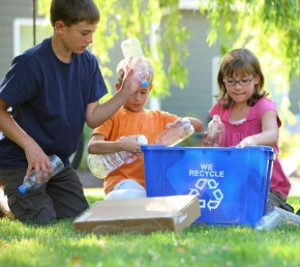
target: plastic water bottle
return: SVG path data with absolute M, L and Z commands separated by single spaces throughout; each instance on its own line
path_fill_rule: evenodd
M 267 231 L 272 230 L 284 224 L 289 224 L 300 225 L 300 216 L 287 211 L 277 207 L 275 207 L 269 211 L 265 216 L 263 216 L 256 226 L 254 230 L 260 231 L 265 230 Z
M 134 71 L 134 72 L 133 76 L 140 82 L 142 87 L 146 87 L 150 84 L 147 80 L 147 78 L 149 74 L 149 69 L 146 61 L 145 60 L 143 51 L 137 38 L 130 38 L 123 41 L 122 40 L 121 47 L 122 51 L 125 58 L 128 59 L 128 64 Z
M 192 135 L 195 131 L 194 127 L 193 126 L 190 122 L 189 118 L 183 118 L 177 120 L 173 123 L 170 124 L 168 128 L 163 131 L 158 137 L 156 141 L 156 144 L 164 145 L 169 146 L 173 146 L 179 143 L 187 138 Z
M 209 144 L 209 146 L 216 147 L 220 147 L 225 145 L 225 126 L 221 120 L 220 116 L 218 115 L 214 115 L 212 120 L 209 123 L 207 129 L 207 140 Z
M 258 223 L 255 228 L 257 231 L 266 230 L 271 230 L 283 224 L 284 220 L 283 222 L 282 216 L 278 211 L 278 210 L 274 208 L 270 211 L 264 216 L 261 219 Z
M 40 188 L 45 182 L 43 171 L 40 172 L 40 182 L 38 182 L 37 183 L 35 170 L 33 170 L 30 174 L 28 178 L 25 178 L 23 184 L 19 186 L 18 190 L 20 194 L 25 194 L 30 191 Z M 48 157 L 51 163 L 51 165 L 54 171 L 52 175 L 49 179 L 51 178 L 59 172 L 64 168 L 64 165 L 60 158 L 56 155 L 54 154 Z
M 123 165 L 131 163 L 137 159 L 137 156 L 129 152 L 125 151 L 119 151 L 119 152 L 103 154 L 91 154 L 89 155 L 87 160 L 88 166 L 92 174 L 96 177 L 100 178 L 104 178 L 111 172 Z M 140 145 L 146 145 L 148 142 L 147 138 L 143 135 L 129 135 L 131 136 L 122 137 L 117 140 L 121 140 L 127 138 L 132 138 L 137 141 Z

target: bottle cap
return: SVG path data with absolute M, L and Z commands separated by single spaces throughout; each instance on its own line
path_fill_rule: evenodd
M 144 87 L 148 87 L 149 86 L 149 82 L 147 80 L 143 80 L 142 82 L 141 80 L 141 86 Z
M 148 143 L 148 141 L 146 137 L 147 136 L 141 135 L 139 136 L 138 137 L 138 143 L 141 145 L 147 145 Z
M 20 185 L 18 188 L 19 193 L 23 195 L 24 194 L 26 193 L 27 189 L 25 185 Z

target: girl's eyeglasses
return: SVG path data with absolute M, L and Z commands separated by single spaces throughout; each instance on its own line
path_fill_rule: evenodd
M 231 79 L 224 79 L 223 82 L 224 82 L 226 86 L 231 86 L 229 87 L 235 86 L 238 82 L 241 86 L 245 86 L 250 84 L 250 83 L 253 79 L 253 77 L 249 78 L 243 78 L 239 80 Z

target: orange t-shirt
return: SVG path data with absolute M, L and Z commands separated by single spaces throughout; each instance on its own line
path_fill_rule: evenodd
M 114 141 L 123 136 L 142 134 L 146 136 L 148 140 L 148 144 L 154 144 L 158 136 L 165 128 L 167 124 L 174 121 L 179 118 L 178 116 L 170 113 L 158 110 L 145 110 L 141 112 L 132 112 L 122 107 L 121 109 L 99 127 L 95 128 L 92 135 L 100 134 L 104 136 L 107 141 Z M 110 192 L 117 183 L 124 179 L 132 179 L 145 187 L 145 177 L 143 157 L 142 154 L 133 162 L 122 166 L 108 175 L 104 180 L 104 190 L 106 194 Z

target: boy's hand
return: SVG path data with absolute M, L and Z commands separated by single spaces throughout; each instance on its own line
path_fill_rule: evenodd
M 54 171 L 51 165 L 50 161 L 48 157 L 40 147 L 36 144 L 32 144 L 29 149 L 28 148 L 25 152 L 28 163 L 28 167 L 26 173 L 25 178 L 28 178 L 32 170 L 34 169 L 36 174 L 36 179 L 38 183 L 41 181 L 41 171 L 43 172 L 43 176 L 46 182 L 47 182 Z
M 121 136 L 120 140 L 122 143 L 122 148 L 123 150 L 131 153 L 135 155 L 135 156 L 139 156 L 139 155 L 141 152 L 140 148 L 140 144 L 135 140 L 132 138 L 128 138 L 124 137 L 124 140 Z
M 133 69 L 128 69 L 125 74 L 122 85 L 120 91 L 120 92 L 125 98 L 126 99 L 131 96 L 135 94 L 135 92 L 139 89 L 140 85 L 140 82 L 136 80 L 133 76 Z
M 122 140 L 122 138 L 120 138 L 120 140 L 122 143 L 123 150 L 131 153 L 133 155 L 126 159 L 126 163 L 128 164 L 134 161 L 139 156 L 141 152 L 140 147 L 140 145 L 136 140 L 129 138 Z
M 176 124 L 181 122 L 182 118 L 180 118 L 176 120 L 170 123 L 169 122 L 166 126 L 166 129 L 168 129 L 175 126 Z
M 166 129 L 168 129 L 177 125 L 178 124 L 180 125 L 186 123 L 190 123 L 190 122 L 189 118 L 185 117 L 183 118 L 179 118 L 176 120 L 172 122 L 167 124 L 166 127 Z

